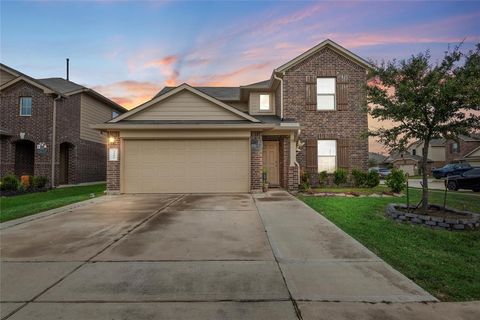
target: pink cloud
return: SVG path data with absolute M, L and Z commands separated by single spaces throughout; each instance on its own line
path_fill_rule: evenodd
M 150 82 L 142 82 L 130 80 L 126 80 L 103 85 L 95 86 L 91 88 L 106 96 L 111 98 L 114 101 L 127 108 L 131 108 L 136 106 L 150 99 L 160 90 L 160 86 L 158 84 Z

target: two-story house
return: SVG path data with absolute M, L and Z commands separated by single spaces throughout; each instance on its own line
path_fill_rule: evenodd
M 89 127 L 90 124 L 107 121 L 120 114 L 127 112 L 124 108 L 93 90 L 61 78 L 36 79 L 0 63 L 0 177 L 11 172 L 18 176 L 27 175 L 46 176 L 51 186 L 98 181 L 106 181 L 106 135 Z
M 290 61 L 275 69 L 268 80 L 239 87 L 193 87 L 185 84 L 175 87 L 166 87 L 151 100 L 110 121 L 92 126 L 109 135 L 107 174 L 107 187 L 110 192 L 133 193 L 257 192 L 262 189 L 262 173 L 266 175 L 270 186 L 280 186 L 290 190 L 297 190 L 301 173 L 306 172 L 315 185 L 319 171 L 332 172 L 340 167 L 349 170 L 353 168 L 368 169 L 368 143 L 362 134 L 367 131 L 367 114 L 363 111 L 366 103 L 366 72 L 370 65 L 363 59 L 330 40 L 326 40 Z

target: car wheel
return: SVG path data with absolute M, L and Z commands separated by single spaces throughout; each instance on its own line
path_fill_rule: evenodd
M 450 191 L 451 190 L 457 191 L 458 189 L 457 183 L 454 181 L 448 181 L 447 187 Z

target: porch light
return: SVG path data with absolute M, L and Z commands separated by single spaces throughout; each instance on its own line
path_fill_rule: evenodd
M 116 143 L 115 142 L 115 137 L 111 136 L 109 136 L 108 141 L 110 144 Z

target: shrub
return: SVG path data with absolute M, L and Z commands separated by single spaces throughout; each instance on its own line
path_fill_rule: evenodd
M 328 175 L 326 171 L 323 171 L 318 174 L 318 179 L 320 186 L 326 186 L 328 177 Z
M 367 173 L 358 169 L 353 169 L 352 172 L 353 183 L 355 187 L 364 187 L 367 183 Z
M 373 188 L 379 185 L 380 181 L 380 176 L 378 172 L 373 170 L 367 173 L 366 183 L 366 186 L 370 188 Z
M 309 174 L 307 172 L 303 172 L 301 175 L 301 182 L 299 187 L 301 191 L 307 191 L 311 189 L 311 186 Z
M 34 176 L 32 180 L 32 186 L 36 189 L 41 189 L 45 188 L 45 187 L 48 182 L 48 178 L 43 176 Z
M 385 184 L 389 187 L 392 192 L 398 193 L 405 189 L 406 185 L 406 177 L 403 171 L 395 168 L 393 170 L 392 168 L 390 175 L 388 175 L 385 179 Z
M 334 184 L 337 185 L 341 185 L 346 183 L 347 181 L 347 171 L 343 169 L 338 169 L 334 171 Z
M 19 189 L 20 183 L 19 179 L 14 175 L 12 174 L 7 174 L 1 179 L 1 183 L 0 188 L 2 191 L 16 191 Z

